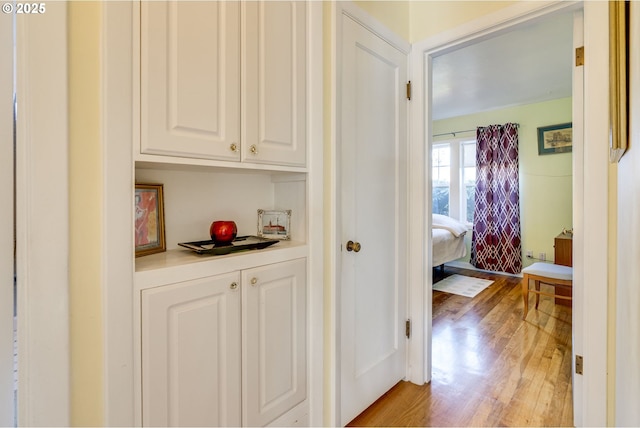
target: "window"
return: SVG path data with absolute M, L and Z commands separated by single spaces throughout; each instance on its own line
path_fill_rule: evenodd
M 462 167 L 462 185 L 463 189 L 461 198 L 462 202 L 461 211 L 459 211 L 465 215 L 460 215 L 460 219 L 469 223 L 473 223 L 474 210 L 475 206 L 475 194 L 476 172 L 476 140 L 461 143 Z
M 449 144 L 434 146 L 432 153 L 433 170 L 432 174 L 433 184 L 433 213 L 449 215 L 450 183 L 450 149 Z
M 432 212 L 449 216 L 470 224 L 473 223 L 476 171 L 476 139 L 458 139 L 444 142 L 434 143 L 432 150 Z

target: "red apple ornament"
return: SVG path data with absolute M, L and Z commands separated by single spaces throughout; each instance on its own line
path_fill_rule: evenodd
M 234 221 L 214 221 L 210 227 L 210 234 L 211 238 L 216 245 L 224 245 L 229 244 L 236 238 L 237 232 L 237 227 Z

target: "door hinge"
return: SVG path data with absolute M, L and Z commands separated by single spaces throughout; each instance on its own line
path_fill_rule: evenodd
M 579 355 L 576 355 L 575 358 L 575 368 L 576 374 L 578 374 L 582 375 L 583 373 L 583 356 Z
M 579 66 L 583 66 L 584 64 L 584 46 L 576 48 L 575 53 L 575 63 L 576 67 Z
M 406 92 L 407 100 L 411 100 L 411 81 L 408 81 L 406 85 Z
M 410 319 L 407 319 L 405 325 L 405 334 L 407 338 L 410 338 L 411 334 L 411 323 Z

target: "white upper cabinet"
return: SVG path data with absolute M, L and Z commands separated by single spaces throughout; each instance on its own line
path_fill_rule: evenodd
M 251 162 L 304 166 L 306 154 L 306 90 L 306 63 L 307 59 L 306 2 L 296 1 L 262 1 L 243 3 L 243 34 L 245 42 L 243 56 L 243 83 L 242 150 L 243 160 Z
M 146 1 L 141 3 L 141 79 L 140 84 L 141 106 L 141 153 L 223 160 L 240 160 L 240 8 L 238 2 L 226 1 L 213 2 L 195 1 Z
M 144 155 L 161 155 L 179 158 L 191 158 L 302 167 L 306 165 L 307 81 L 307 3 L 298 1 L 272 1 L 250 2 L 222 1 L 149 1 L 141 3 L 141 40 L 140 85 L 141 107 L 140 152 Z M 172 162 L 171 158 L 162 158 L 159 162 Z

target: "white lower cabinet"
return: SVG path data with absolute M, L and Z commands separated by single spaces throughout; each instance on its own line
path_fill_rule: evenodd
M 247 426 L 265 426 L 301 402 L 306 398 L 306 360 L 306 258 L 249 269 L 242 272 L 243 296 L 243 403 L 243 424 Z
M 144 290 L 142 294 L 142 420 L 143 426 L 239 426 L 241 422 L 241 303 L 240 272 L 227 274 Z
M 143 290 L 141 295 L 142 383 L 142 426 L 265 426 L 281 417 L 304 401 L 307 395 L 306 318 L 306 260 L 304 258 Z

